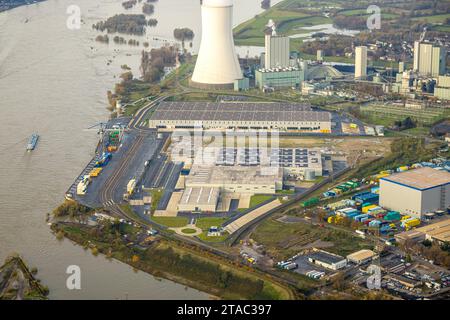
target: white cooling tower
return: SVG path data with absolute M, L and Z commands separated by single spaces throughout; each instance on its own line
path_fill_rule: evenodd
M 242 79 L 242 74 L 234 45 L 232 30 L 233 0 L 203 0 L 202 7 L 202 33 L 201 44 L 196 64 L 192 78 L 192 84 L 198 86 L 209 88 L 218 88 L 231 87 L 236 79 Z

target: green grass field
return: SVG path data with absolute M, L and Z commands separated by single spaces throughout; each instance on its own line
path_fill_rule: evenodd
M 196 230 L 191 228 L 184 228 L 186 229 L 182 229 L 181 232 L 187 234 L 192 234 L 196 233 Z
M 188 222 L 188 218 L 184 217 L 152 217 L 152 220 L 158 223 L 167 227 L 179 228 L 187 225 L 189 221 Z
M 445 23 L 446 21 L 446 19 L 450 18 L 450 13 L 446 14 L 443 14 L 427 16 L 419 17 L 415 17 L 411 19 L 414 21 L 421 21 L 431 23 Z
M 449 116 L 450 112 L 446 110 L 442 109 L 434 108 L 428 108 L 421 110 L 410 109 L 406 109 L 402 107 L 381 105 L 369 105 L 371 106 L 362 107 L 361 112 L 370 122 L 374 124 L 385 125 L 392 125 L 393 122 L 397 120 L 402 120 L 409 116 L 420 124 L 426 125 L 430 125 L 439 120 Z
M 305 18 L 311 19 L 310 15 L 303 13 L 294 11 L 284 10 L 283 5 L 284 7 L 286 0 L 274 6 L 270 9 L 239 25 L 234 29 L 235 41 L 237 45 L 249 45 L 264 46 L 264 33 L 265 27 L 270 19 L 273 19 L 279 26 L 281 32 L 285 32 L 292 29 L 292 27 L 302 25 L 302 19 Z M 306 25 L 311 25 L 312 21 L 308 21 Z
M 222 242 L 226 240 L 226 238 L 230 235 L 226 232 L 221 235 L 222 236 L 214 237 L 208 237 L 208 232 L 210 227 L 214 226 L 219 227 L 225 222 L 229 219 L 228 218 L 214 217 L 203 217 L 197 219 L 196 224 L 197 227 L 203 230 L 203 231 L 198 237 L 200 240 L 208 242 Z
M 339 12 L 340 15 L 349 16 L 361 16 L 368 17 L 373 13 L 367 13 L 367 9 L 352 9 L 348 10 L 344 10 Z M 388 19 L 386 20 L 397 18 L 398 16 L 397 14 L 391 13 L 383 13 L 383 11 L 381 11 L 381 18 L 384 19 Z
M 270 195 L 253 195 L 250 200 L 250 208 L 252 208 L 262 203 L 263 202 L 268 200 L 272 198 L 272 196 Z
M 225 218 L 217 217 L 204 217 L 202 218 L 198 218 L 196 222 L 196 226 L 204 231 L 208 231 L 210 227 L 215 226 L 219 227 L 225 222 L 229 219 Z

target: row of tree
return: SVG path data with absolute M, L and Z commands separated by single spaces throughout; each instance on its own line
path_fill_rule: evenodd
M 109 33 L 119 33 L 139 35 L 143 35 L 145 32 L 145 26 L 154 26 L 157 24 L 157 20 L 155 19 L 146 20 L 145 15 L 141 14 L 119 14 L 109 18 L 105 21 L 101 21 L 91 26 L 95 29 L 103 32 L 105 30 Z
M 160 80 L 164 74 L 164 68 L 166 67 L 175 65 L 178 52 L 174 46 L 165 46 L 158 49 L 152 49 L 150 52 L 142 51 L 141 60 L 141 64 L 140 68 L 144 81 L 152 83 Z

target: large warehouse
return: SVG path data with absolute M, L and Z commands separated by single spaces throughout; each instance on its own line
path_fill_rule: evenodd
M 173 130 L 174 129 L 191 129 L 196 128 L 226 130 L 227 129 L 249 130 L 253 129 L 256 130 L 260 129 L 302 132 L 331 133 L 331 113 L 323 111 L 315 111 L 310 106 L 302 104 L 286 103 L 267 103 L 217 102 L 161 102 L 149 120 L 149 127 L 152 128 Z
M 194 165 L 185 180 L 185 185 L 186 189 L 191 188 L 219 188 L 221 191 L 230 193 L 261 194 L 274 194 L 277 190 L 281 190 L 283 185 L 283 178 L 282 169 L 274 168 L 267 169 L 258 167 L 229 166 L 200 166 Z
M 216 158 L 215 165 L 262 166 L 279 167 L 283 168 L 284 175 L 305 175 L 306 171 L 314 172 L 314 176 L 322 176 L 323 172 L 321 149 L 315 148 L 308 149 L 304 148 L 275 148 L 271 149 L 249 148 L 220 148 Z
M 419 218 L 426 213 L 446 209 L 450 204 L 450 173 L 426 167 L 417 169 L 396 174 L 380 179 L 380 206 Z
M 220 192 L 219 188 L 209 187 L 196 187 L 192 188 L 186 188 L 177 207 L 178 211 L 199 211 L 212 212 L 216 211 L 217 204 L 219 200 Z
M 334 270 L 338 270 L 343 268 L 347 266 L 347 261 L 344 257 L 318 249 L 314 249 L 312 253 L 308 255 L 308 261 L 328 269 Z

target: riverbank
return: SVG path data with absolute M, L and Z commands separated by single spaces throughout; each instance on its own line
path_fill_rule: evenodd
M 11 10 L 18 7 L 28 5 L 37 3 L 45 1 L 46 0 L 35 0 L 31 1 L 25 0 L 9 0 L 5 1 L 0 1 L 0 12 L 5 12 L 3 11 Z
M 79 223 L 55 222 L 51 228 L 58 238 L 64 237 L 90 250 L 94 255 L 103 254 L 110 259 L 115 259 L 156 277 L 170 280 L 207 293 L 213 296 L 212 298 L 229 299 L 295 299 L 295 294 L 291 289 L 270 279 L 249 267 L 240 266 L 232 261 L 228 261 L 196 247 L 159 237 L 148 237 L 143 241 L 139 241 L 139 231 L 135 227 L 125 226 L 112 222 L 103 222 L 94 227 Z
M 0 300 L 47 300 L 47 296 L 49 292 L 48 288 L 42 285 L 34 276 L 37 272 L 37 268 L 32 268 L 31 271 L 20 256 L 16 254 L 14 254 L 5 259 L 5 263 L 0 268 Z

